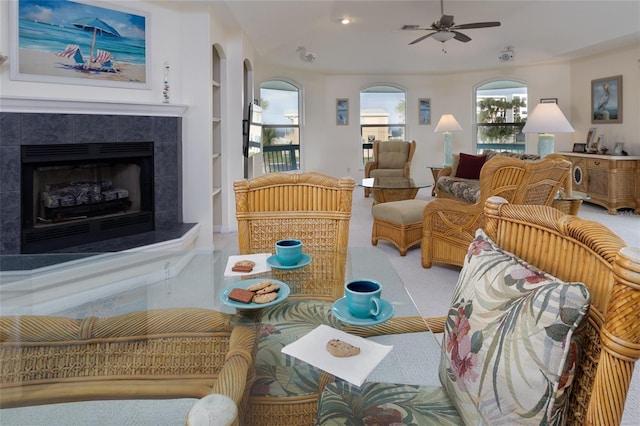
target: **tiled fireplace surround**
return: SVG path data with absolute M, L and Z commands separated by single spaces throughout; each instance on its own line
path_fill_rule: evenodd
M 155 231 L 152 235 L 140 236 L 129 245 L 143 245 L 176 235 L 181 235 L 193 225 L 182 223 L 182 184 L 181 179 L 182 117 L 132 115 L 76 114 L 1 112 L 0 117 L 0 218 L 0 254 L 20 254 L 21 224 L 21 214 L 20 207 L 21 145 L 45 144 L 110 142 L 154 141 L 154 169 Z M 117 247 L 112 244 L 94 245 L 87 251 L 115 251 L 132 247 Z

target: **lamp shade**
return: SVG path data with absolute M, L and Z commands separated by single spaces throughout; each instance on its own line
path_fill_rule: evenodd
M 574 132 L 574 130 L 556 103 L 539 103 L 534 109 L 532 113 L 528 116 L 527 121 L 523 129 L 523 133 L 567 133 Z
M 441 117 L 434 131 L 435 132 L 445 132 L 458 131 L 463 130 L 455 118 L 452 114 L 445 114 L 441 116 Z

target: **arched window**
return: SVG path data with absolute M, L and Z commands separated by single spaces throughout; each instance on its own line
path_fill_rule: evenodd
M 521 153 L 525 153 L 525 137 L 522 132 L 527 116 L 527 84 L 511 80 L 497 80 L 482 84 L 475 90 L 476 114 L 476 150 L 478 154 L 488 149 Z
M 389 140 L 405 140 L 406 106 L 406 94 L 404 90 L 390 85 L 375 85 L 363 89 L 360 93 L 360 111 L 361 141 L 363 149 L 363 164 L 371 160 L 373 141 L 378 140 L 384 141 Z
M 300 89 L 289 82 L 281 80 L 271 80 L 260 84 L 260 102 L 262 109 L 262 132 L 264 167 L 265 173 L 296 170 L 300 169 Z

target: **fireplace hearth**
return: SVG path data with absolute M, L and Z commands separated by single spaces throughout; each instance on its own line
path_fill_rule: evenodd
M 22 174 L 21 184 L 22 204 L 22 226 L 21 245 L 23 253 L 41 253 L 117 237 L 147 232 L 154 229 L 154 213 L 153 192 L 154 184 L 153 155 L 154 151 L 153 142 L 116 142 L 109 143 L 26 145 L 21 148 Z

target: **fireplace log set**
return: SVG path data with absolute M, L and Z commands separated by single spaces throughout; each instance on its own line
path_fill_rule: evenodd
M 67 221 L 127 211 L 131 206 L 128 190 L 121 188 L 114 188 L 111 181 L 87 181 L 81 182 L 60 183 L 48 185 L 47 191 L 42 192 L 41 199 L 43 215 L 37 218 L 38 222 L 45 223 Z

